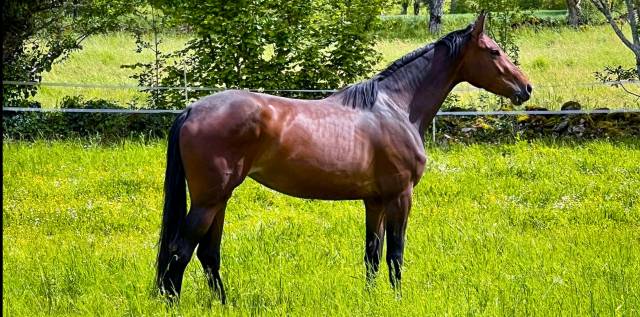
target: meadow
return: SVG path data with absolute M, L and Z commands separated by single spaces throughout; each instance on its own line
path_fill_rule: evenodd
M 608 24 L 575 29 L 567 27 L 534 29 L 524 28 L 516 30 L 516 40 L 520 47 L 520 63 L 523 70 L 530 78 L 535 88 L 534 94 L 528 105 L 559 109 L 563 103 L 571 100 L 580 102 L 584 108 L 638 108 L 638 101 L 618 88 L 598 85 L 588 85 L 596 81 L 593 73 L 609 65 L 633 66 L 633 55 L 616 36 Z M 120 65 L 151 61 L 153 57 L 149 51 L 135 53 L 135 43 L 132 37 L 122 32 L 107 35 L 95 36 L 85 41 L 82 50 L 72 53 L 69 58 L 56 64 L 50 72 L 43 74 L 43 81 L 116 85 L 136 85 L 136 81 L 128 77 L 134 73 Z M 116 101 L 124 105 L 129 104 L 144 106 L 144 94 L 135 89 L 91 88 L 78 88 L 43 86 L 34 98 L 46 107 L 55 107 L 66 95 L 83 95 L 89 98 L 101 98 Z M 382 54 L 377 69 L 382 69 L 393 61 L 416 48 L 431 42 L 436 39 L 427 35 L 419 39 L 380 39 L 375 48 Z M 460 99 L 459 106 L 483 109 L 495 109 L 495 105 L 486 102 L 490 94 L 476 90 L 468 92 L 470 85 L 460 85 L 456 92 Z M 176 35 L 161 35 L 161 50 L 165 52 L 178 49 L 187 41 L 188 37 Z
M 365 290 L 363 258 L 364 246 L 364 213 L 361 201 L 338 202 L 297 199 L 274 192 L 249 179 L 237 189 L 228 206 L 222 250 L 222 275 L 227 287 L 228 305 L 224 307 L 212 300 L 198 262 L 194 259 L 187 271 L 181 305 L 172 309 L 152 295 L 155 253 L 161 213 L 165 142 L 127 140 L 107 146 L 88 140 L 19 142 L 8 140 L 3 141 L 3 316 L 81 315 L 134 316 L 178 315 L 367 315 L 371 316 L 478 315 L 601 315 L 632 316 L 640 313 L 640 147 L 638 140 L 564 142 L 545 140 L 504 144 L 428 146 L 429 162 L 420 184 L 415 188 L 413 210 L 409 221 L 402 296 L 396 296 L 389 286 L 384 263 L 376 286 Z

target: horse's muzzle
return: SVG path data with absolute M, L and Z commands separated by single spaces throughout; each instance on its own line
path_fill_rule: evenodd
M 520 105 L 530 99 L 533 88 L 531 84 L 527 84 L 525 88 L 520 90 L 511 97 L 511 101 L 516 105 Z

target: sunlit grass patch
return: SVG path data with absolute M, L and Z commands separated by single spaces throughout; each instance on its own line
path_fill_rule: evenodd
M 23 143 L 11 141 L 3 143 L 3 314 L 8 315 L 208 315 L 213 313 L 277 315 L 401 315 L 466 314 L 501 315 L 638 315 L 640 292 L 636 277 L 640 276 L 640 205 L 640 145 L 634 139 L 612 143 L 604 141 L 557 143 L 551 141 L 519 142 L 513 144 L 428 147 L 429 161 L 421 183 L 415 188 L 413 207 L 408 227 L 402 299 L 398 299 L 389 287 L 384 263 L 375 287 L 368 292 L 364 286 L 364 209 L 360 201 L 335 202 L 298 199 L 285 196 L 247 179 L 235 192 L 228 205 L 222 251 L 222 271 L 229 303 L 226 308 L 213 301 L 195 256 L 187 271 L 181 306 L 171 309 L 152 295 L 155 253 L 160 221 L 165 143 L 128 141 L 106 147 L 85 141 Z

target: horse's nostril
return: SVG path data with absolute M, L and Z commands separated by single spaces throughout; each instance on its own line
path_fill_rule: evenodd
M 531 94 L 533 89 L 532 85 L 531 84 L 527 84 L 526 86 L 526 90 L 528 94 Z

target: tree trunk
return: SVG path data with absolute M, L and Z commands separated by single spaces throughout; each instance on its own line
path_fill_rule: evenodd
M 414 15 L 419 15 L 420 6 L 421 2 L 421 0 L 414 0 L 413 9 Z
M 456 13 L 457 6 L 458 4 L 458 0 L 451 0 L 450 4 L 450 8 L 449 13 Z
M 444 0 L 429 0 L 429 13 L 430 17 L 429 22 L 429 30 L 432 34 L 436 34 L 440 33 L 442 24 L 443 8 Z
M 636 58 L 636 67 L 638 79 L 640 80 L 640 3 L 636 0 L 635 3 L 631 0 L 625 0 L 626 5 L 628 10 L 627 15 L 628 20 L 631 30 L 632 42 L 633 40 L 632 50 Z
M 409 0 L 405 0 L 401 2 L 401 15 L 406 15 L 407 13 L 409 2 Z
M 631 32 L 631 40 L 629 40 L 613 17 L 611 12 L 609 0 L 590 0 L 594 5 L 605 17 L 613 29 L 615 33 L 624 44 L 626 46 L 632 51 L 636 59 L 636 70 L 639 79 L 640 77 L 640 5 L 637 4 L 637 0 L 636 0 L 634 4 L 634 0 L 624 0 L 627 8 L 627 18 Z
M 582 24 L 583 23 L 582 18 L 582 12 L 580 4 L 581 0 L 566 0 L 568 12 L 568 22 L 570 26 L 576 27 Z

